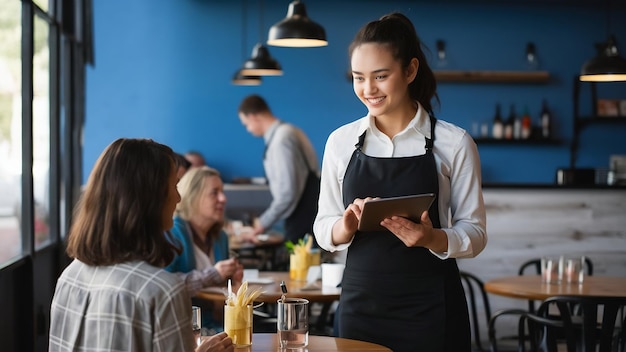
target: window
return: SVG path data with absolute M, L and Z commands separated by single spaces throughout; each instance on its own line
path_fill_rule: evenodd
M 21 91 L 21 2 L 13 0 L 0 0 L 0 51 L 0 211 L 0 264 L 20 254 L 22 245 L 20 229 L 21 193 L 22 164 Z
M 84 114 L 85 64 L 91 61 L 91 0 L 0 0 L 0 295 L 5 309 L 0 324 L 0 349 L 10 351 L 47 351 L 47 335 L 49 320 L 49 308 L 58 274 L 67 264 L 61 232 L 65 232 L 71 220 L 72 210 L 80 192 L 81 156 L 81 136 Z
M 50 123 L 51 119 L 50 102 L 50 69 L 49 64 L 50 60 L 49 39 L 49 29 L 46 21 L 37 16 L 34 20 L 33 86 L 32 118 L 33 122 L 33 159 L 32 174 L 33 178 L 34 220 L 34 241 L 35 249 L 39 249 L 50 240 L 50 223 L 49 219 L 50 207 L 50 148 Z

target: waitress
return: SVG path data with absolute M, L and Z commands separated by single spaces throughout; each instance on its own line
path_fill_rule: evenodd
M 480 164 L 476 144 L 464 129 L 434 117 L 431 100 L 438 100 L 434 75 L 425 58 L 420 41 L 410 20 L 402 14 L 392 13 L 367 24 L 358 32 L 349 48 L 354 92 L 368 110 L 367 116 L 345 125 L 332 132 L 327 141 L 323 158 L 319 210 L 313 227 L 319 246 L 329 251 L 348 250 L 336 323 L 337 336 L 382 344 L 396 351 L 470 351 L 470 328 L 466 302 L 455 258 L 471 258 L 479 254 L 486 246 L 486 219 L 481 186 Z M 395 215 L 380 223 L 388 230 L 377 232 L 359 232 L 357 228 L 364 202 L 374 197 L 402 196 L 421 193 L 435 193 L 437 197 L 430 210 L 422 214 L 420 224 Z

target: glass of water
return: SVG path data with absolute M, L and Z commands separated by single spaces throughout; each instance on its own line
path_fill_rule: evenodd
M 298 298 L 286 298 L 277 300 L 278 305 L 277 310 L 277 331 L 280 348 L 287 349 L 300 349 L 308 346 L 308 336 L 309 332 L 308 325 L 308 308 L 309 300 Z
M 201 308 L 198 306 L 192 306 L 192 327 L 195 340 L 197 345 L 201 344 L 201 327 L 202 329 L 201 322 Z

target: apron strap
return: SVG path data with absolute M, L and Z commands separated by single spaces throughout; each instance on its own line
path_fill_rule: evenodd
M 272 133 L 272 134 L 268 139 L 267 143 L 265 145 L 263 155 L 263 160 L 265 160 L 266 156 L 267 150 L 278 128 L 284 122 L 280 121 L 279 120 L 279 125 L 274 130 Z
M 427 153 L 431 153 L 434 145 L 435 135 L 435 127 L 437 119 L 436 118 L 433 114 L 429 114 L 431 125 L 431 137 L 433 138 L 424 138 L 426 139 L 425 148 Z M 364 131 L 359 137 L 358 143 L 356 144 L 355 145 L 356 150 L 360 152 L 362 152 L 362 146 L 363 146 L 366 133 L 366 131 Z
M 363 146 L 366 133 L 366 131 L 364 131 L 359 137 L 358 143 L 356 144 L 355 145 L 356 150 L 357 148 L 357 151 L 362 152 L 362 146 Z
M 437 120 L 433 114 L 429 114 L 431 125 L 431 137 L 433 138 L 426 138 L 426 142 L 425 147 L 427 153 L 432 153 L 432 149 L 434 144 L 435 136 L 435 128 L 436 122 Z

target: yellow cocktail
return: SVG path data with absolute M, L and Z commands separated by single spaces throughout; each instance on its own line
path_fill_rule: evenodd
M 252 342 L 252 337 L 253 307 L 251 304 L 244 306 L 238 306 L 224 305 L 224 330 L 226 333 L 232 340 L 236 347 L 241 347 L 250 346 Z

